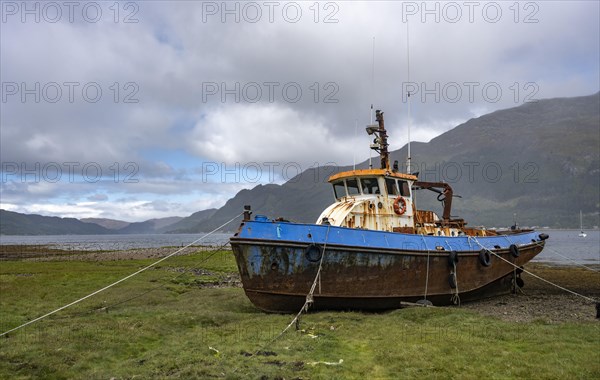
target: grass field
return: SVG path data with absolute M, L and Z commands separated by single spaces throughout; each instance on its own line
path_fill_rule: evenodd
M 434 378 L 486 379 L 523 378 L 600 378 L 600 322 L 550 323 L 541 319 L 528 323 L 511 323 L 459 308 L 410 308 L 382 313 L 338 312 L 309 313 L 301 318 L 300 331 L 293 327 L 282 336 L 277 337 L 294 316 L 263 313 L 252 306 L 240 288 L 228 286 L 230 275 L 237 270 L 230 251 L 206 252 L 171 258 L 158 266 L 89 299 L 0 339 L 0 378 L 81 378 L 90 379 L 171 378 L 338 379 Z M 149 264 L 154 260 L 123 260 L 119 261 L 0 261 L 0 331 L 5 331 L 88 294 Z

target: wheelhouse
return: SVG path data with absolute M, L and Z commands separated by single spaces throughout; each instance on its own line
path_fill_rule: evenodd
M 366 126 L 367 134 L 376 136 L 371 147 L 380 154 L 381 167 L 341 172 L 330 177 L 329 181 L 332 185 L 336 201 L 321 213 L 316 223 L 346 227 L 426 235 L 449 236 L 456 236 L 462 233 L 470 233 L 469 229 L 465 229 L 465 221 L 451 216 L 452 200 L 455 196 L 450 185 L 442 182 L 427 182 L 419 181 L 416 175 L 396 171 L 397 163 L 390 165 L 386 130 L 384 124 L 382 111 L 375 111 L 378 124 Z M 437 200 L 443 203 L 443 211 L 441 218 L 430 210 L 417 210 L 413 190 L 429 190 L 437 194 Z
M 337 201 L 342 201 L 344 198 L 366 196 L 381 195 L 395 198 L 399 196 L 407 198 L 412 198 L 412 184 L 417 178 L 411 175 L 406 175 L 398 173 L 392 173 L 381 170 L 371 169 L 369 170 L 358 170 L 340 173 L 331 177 L 328 181 L 333 185 L 334 196 Z

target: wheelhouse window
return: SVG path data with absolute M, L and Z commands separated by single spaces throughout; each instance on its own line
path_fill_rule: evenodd
M 381 194 L 378 181 L 377 178 L 362 178 L 361 181 L 362 188 L 363 190 L 363 194 Z
M 385 181 L 388 195 L 392 196 L 396 196 L 400 194 L 397 184 L 396 180 L 392 178 L 386 178 Z
M 360 195 L 360 190 L 358 181 L 355 179 L 347 179 L 346 181 L 348 193 L 349 196 Z
M 410 190 L 409 185 L 407 181 L 403 181 L 399 180 L 400 190 L 400 195 L 404 196 L 405 197 L 410 197 Z
M 342 181 L 335 182 L 333 185 L 334 193 L 336 199 L 339 199 L 345 196 L 346 196 L 346 191 L 343 179 Z

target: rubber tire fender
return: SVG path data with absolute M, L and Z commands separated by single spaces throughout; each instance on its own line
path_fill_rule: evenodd
M 490 252 L 486 249 L 482 249 L 479 253 L 479 260 L 481 264 L 485 267 L 489 267 L 491 264 L 491 256 Z
M 458 255 L 456 251 L 453 250 L 449 252 L 448 259 L 448 263 L 449 267 L 453 268 L 455 263 L 458 263 L 459 257 L 458 259 Z
M 305 255 L 307 260 L 311 262 L 317 262 L 321 260 L 322 254 L 322 250 L 320 246 L 316 244 L 312 243 L 306 248 Z
M 516 258 L 520 256 L 520 253 L 519 248 L 517 245 L 513 244 L 511 244 L 509 248 L 509 250 L 512 256 Z
M 519 288 L 523 288 L 525 285 L 525 284 L 521 277 L 517 277 L 516 280 L 516 284 Z

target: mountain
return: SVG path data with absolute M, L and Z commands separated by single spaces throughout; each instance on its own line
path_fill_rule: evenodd
M 197 229 L 197 226 L 212 217 L 217 210 L 213 208 L 194 213 L 188 217 L 182 218 L 174 223 L 163 227 L 158 231 L 166 233 L 190 233 L 203 232 Z
M 85 223 L 91 223 L 99 225 L 106 228 L 110 230 L 118 230 L 126 227 L 131 223 L 124 221 L 111 219 L 101 218 L 81 218 L 79 220 Z
M 5 210 L 0 210 L 0 235 L 52 235 L 75 234 L 107 234 L 115 232 L 96 224 L 82 222 L 74 218 L 69 218 L 51 217 L 32 214 L 22 214 Z
M 115 232 L 121 234 L 150 234 L 161 233 L 167 228 L 183 219 L 182 217 L 165 217 L 167 218 L 152 219 L 142 222 L 137 222 L 131 223 Z
M 576 227 L 578 223 L 578 211 L 584 210 L 584 225 L 598 225 L 600 171 L 600 92 L 590 96 L 548 99 L 494 112 L 468 121 L 426 143 L 411 143 L 412 172 L 418 172 L 421 181 L 445 181 L 452 185 L 455 194 L 463 197 L 454 199 L 452 214 L 464 218 L 472 225 L 483 225 L 499 227 L 512 225 L 515 218 L 522 225 L 544 225 L 556 227 Z M 254 214 L 265 214 L 271 217 L 281 217 L 300 222 L 315 222 L 321 211 L 334 200 L 331 188 L 326 180 L 329 175 L 352 168 L 348 167 L 324 167 L 305 171 L 282 185 L 260 185 L 250 190 L 242 190 L 211 217 L 197 226 L 197 230 L 210 231 L 242 212 L 244 204 L 252 205 Z M 441 207 L 431 194 L 416 194 L 419 208 L 432 208 L 441 213 Z M 391 161 L 397 160 L 403 165 L 407 155 L 407 146 L 390 154 Z M 369 167 L 366 161 L 357 166 L 361 168 Z M 226 228 L 232 231 L 236 227 L 230 225 Z M 388 120 L 395 116 L 385 115 Z
M 88 234 L 90 235 L 99 234 L 150 234 L 161 233 L 175 223 L 178 222 L 184 218 L 178 217 L 170 217 L 157 219 L 153 219 L 143 222 L 128 223 L 124 221 L 100 218 L 87 218 L 83 219 L 52 217 L 33 214 L 23 214 L 4 210 L 0 210 L 0 234 L 5 235 L 74 235 Z
M 599 225 L 600 203 L 600 92 L 590 96 L 548 99 L 494 112 L 468 121 L 426 143 L 411 143 L 411 172 L 419 172 L 420 181 L 445 181 L 452 185 L 455 194 L 462 196 L 453 200 L 453 216 L 461 216 L 471 225 L 485 225 L 491 227 L 512 226 L 515 217 L 521 225 L 535 225 L 575 228 L 579 226 L 578 210 L 584 211 L 584 226 Z M 116 227 L 124 221 L 102 219 L 87 223 L 71 218 L 61 218 L 21 214 L 0 210 L 0 234 L 90 234 L 123 233 L 191 233 L 211 231 L 241 213 L 244 205 L 251 205 L 254 214 L 264 214 L 272 218 L 281 217 L 292 221 L 312 223 L 316 221 L 322 210 L 333 202 L 333 194 L 327 178 L 334 173 L 351 169 L 351 166 L 339 167 L 327 166 L 306 170 L 282 185 L 268 184 L 241 191 L 220 208 L 199 211 L 186 218 L 169 218 L 157 219 Z M 416 201 L 420 209 L 433 209 L 441 214 L 441 207 L 432 194 L 417 193 Z M 390 153 L 390 161 L 399 160 L 402 172 L 407 153 L 407 145 L 399 150 Z M 232 223 L 224 229 L 233 232 L 237 227 L 237 223 Z M 364 161 L 357 168 L 368 168 L 368 162 Z M 385 114 L 388 121 L 394 118 L 394 114 Z M 391 140 L 404 138 L 391 135 Z

